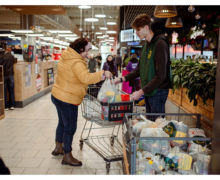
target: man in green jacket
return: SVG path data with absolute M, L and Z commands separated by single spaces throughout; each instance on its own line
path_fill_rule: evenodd
M 169 44 L 164 35 L 160 35 L 152 31 L 151 25 L 152 23 L 151 18 L 146 14 L 141 14 L 136 17 L 132 24 L 132 28 L 135 29 L 138 36 L 141 40 L 145 39 L 146 42 L 142 49 L 140 60 L 138 65 L 136 69 L 124 77 L 115 79 L 115 84 L 125 81 L 130 81 L 135 78 L 140 77 L 141 81 L 141 89 L 134 92 L 131 96 L 132 100 L 137 100 L 143 95 L 145 96 L 145 100 L 146 110 L 147 113 L 165 113 L 165 104 L 168 96 L 169 88 L 171 87 L 170 74 L 170 63 Z M 157 116 L 152 116 L 151 120 L 155 120 Z

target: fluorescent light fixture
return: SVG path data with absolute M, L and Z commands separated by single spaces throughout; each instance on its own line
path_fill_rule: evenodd
M 92 49 L 95 50 L 99 49 L 95 46 L 93 45 L 92 45 Z
M 66 40 L 73 41 L 77 39 L 78 38 L 67 38 L 66 36 Z
M 107 25 L 116 25 L 116 22 L 107 22 Z
M 14 40 L 21 40 L 21 37 L 10 37 Z
M 54 38 L 52 37 L 41 37 L 41 39 L 46 40 L 52 40 Z
M 103 34 L 101 33 L 103 32 L 97 32 L 94 34 L 99 35 Z
M 90 9 L 92 7 L 88 5 L 80 5 L 82 6 L 78 6 L 78 8 L 83 9 Z
M 87 22 L 98 22 L 100 20 L 96 18 L 85 18 L 84 20 Z
M 107 31 L 107 34 L 116 34 L 118 32 L 114 31 Z
M 60 37 L 77 37 L 77 35 L 75 34 L 59 34 Z
M 50 30 L 47 32 L 54 33 L 64 33 L 62 34 L 67 33 L 72 33 L 72 31 L 68 30 Z
M 97 36 L 98 39 L 104 39 L 104 37 L 102 36 Z
M 17 33 L 33 33 L 33 31 L 31 30 L 11 30 L 12 32 Z
M 110 42 L 114 42 L 116 40 L 111 39 L 107 40 Z
M 109 39 L 114 39 L 114 37 L 109 37 Z
M 108 28 L 106 27 L 100 27 L 100 30 L 108 30 Z
M 107 16 L 104 14 L 96 14 L 95 17 L 99 18 L 103 18 Z
M 26 36 L 35 37 L 43 37 L 45 35 L 41 34 L 26 34 Z
M 107 34 L 103 35 L 104 38 L 108 38 L 109 36 L 110 35 L 105 35 Z
M 12 34 L 0 34 L 0 37 L 11 37 L 15 35 Z

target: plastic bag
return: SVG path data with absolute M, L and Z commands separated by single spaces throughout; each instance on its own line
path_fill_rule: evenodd
M 104 102 L 114 102 L 115 95 L 117 94 L 117 89 L 115 85 L 114 84 L 113 82 L 112 84 L 110 79 L 106 79 L 103 84 L 98 94 L 98 97 L 97 97 L 99 101 Z
M 193 169 L 196 174 L 208 174 L 208 169 L 211 157 L 209 155 L 201 154 L 197 154 L 197 158 L 195 159 L 198 159 L 194 162 L 193 167 Z
M 141 139 L 139 143 L 139 149 L 142 149 L 151 153 L 155 155 L 156 154 L 158 153 L 163 155 L 167 155 L 169 152 L 170 147 L 169 142 L 168 140 L 151 140 L 146 138 L 146 140 Z M 141 132 L 140 137 L 170 137 L 160 128 L 144 128 Z

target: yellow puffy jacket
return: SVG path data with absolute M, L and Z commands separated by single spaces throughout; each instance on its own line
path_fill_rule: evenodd
M 98 82 L 101 81 L 102 76 L 104 71 L 100 71 L 93 73 L 89 73 L 88 70 L 86 60 L 79 54 L 74 50 L 72 48 L 68 47 L 62 54 L 57 66 L 57 73 L 55 78 L 55 82 L 52 89 L 52 95 L 56 98 L 64 102 L 76 105 L 81 104 L 83 98 L 86 94 L 87 90 L 89 84 L 93 84 Z

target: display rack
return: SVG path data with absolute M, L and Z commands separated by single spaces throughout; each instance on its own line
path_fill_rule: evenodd
M 5 116 L 4 110 L 5 106 L 4 101 L 4 80 L 3 67 L 4 66 L 0 65 L 0 120 L 4 118 Z

